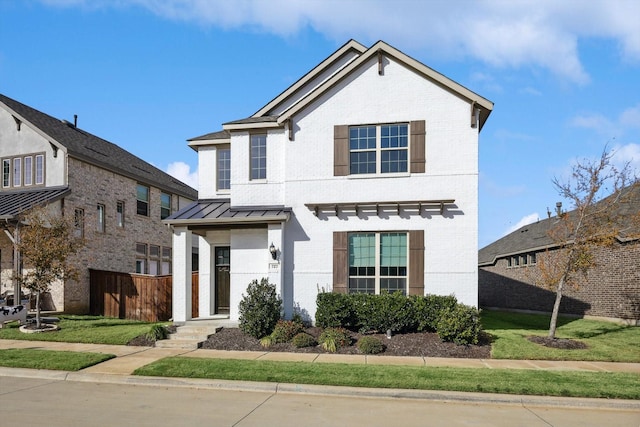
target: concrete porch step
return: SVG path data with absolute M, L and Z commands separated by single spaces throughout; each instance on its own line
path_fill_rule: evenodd
M 156 341 L 155 346 L 156 348 L 175 349 L 186 349 L 195 350 L 201 347 L 202 342 L 196 340 L 192 340 L 186 339 L 188 340 L 176 339 L 169 339 L 165 340 Z

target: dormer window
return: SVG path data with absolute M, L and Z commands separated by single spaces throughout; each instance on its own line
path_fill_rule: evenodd
M 266 134 L 252 134 L 250 140 L 250 180 L 262 180 L 266 179 Z
M 231 174 L 231 167 L 230 150 L 229 146 L 224 148 L 217 148 L 217 190 L 230 190 Z

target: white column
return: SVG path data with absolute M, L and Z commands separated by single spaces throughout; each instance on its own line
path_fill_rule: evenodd
M 204 237 L 198 237 L 199 249 L 199 317 L 206 317 L 213 314 L 214 302 L 214 296 L 211 272 L 213 271 L 212 264 L 212 246 Z
M 173 232 L 173 274 L 172 297 L 172 309 L 173 321 L 176 323 L 181 323 L 191 319 L 192 307 L 192 232 L 186 227 L 174 227 Z
M 283 301 L 284 309 L 286 318 L 290 318 L 292 312 L 292 308 L 288 302 L 292 297 L 285 294 L 283 275 L 283 270 L 284 250 L 283 246 L 284 238 L 283 233 L 284 231 L 282 223 L 277 223 L 275 224 L 268 224 L 268 230 L 267 237 L 268 243 L 267 251 L 272 243 L 276 249 L 276 259 L 274 260 L 270 253 L 268 258 L 269 260 L 268 277 L 270 283 L 274 284 Z

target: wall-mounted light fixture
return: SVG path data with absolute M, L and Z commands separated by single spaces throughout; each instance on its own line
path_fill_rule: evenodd
M 271 254 L 273 260 L 276 260 L 277 256 L 277 250 L 272 242 L 270 246 L 269 247 L 269 251 Z

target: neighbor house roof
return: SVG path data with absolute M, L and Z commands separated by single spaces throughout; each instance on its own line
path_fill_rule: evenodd
M 283 222 L 289 219 L 291 208 L 280 206 L 241 206 L 235 207 L 231 206 L 230 199 L 203 199 L 192 203 L 162 221 L 172 225 L 211 225 L 256 224 L 262 224 L 272 222 Z
M 479 266 L 493 265 L 497 259 L 526 252 L 531 252 L 557 246 L 556 242 L 548 235 L 549 231 L 561 220 L 555 216 L 524 226 L 479 250 L 478 255 Z M 618 241 L 634 240 L 637 233 L 637 216 L 640 211 L 640 183 L 636 183 L 623 189 L 623 202 L 616 205 L 616 216 L 620 217 Z M 576 211 L 569 211 L 566 215 L 571 215 Z
M 394 59 L 437 85 L 466 100 L 480 111 L 478 128 L 482 129 L 493 108 L 493 103 L 481 96 L 380 40 L 368 49 L 354 40 L 350 40 L 288 88 L 273 99 L 251 116 L 243 119 L 231 121 L 223 124 L 224 130 L 233 130 L 272 127 L 283 127 L 285 122 L 304 109 L 357 70 L 367 61 L 374 57 L 382 58 L 386 56 Z M 200 140 L 203 137 L 196 137 L 189 141 Z
M 68 187 L 50 187 L 43 189 L 38 189 L 15 191 L 6 191 L 0 192 L 0 220 L 13 220 L 21 213 L 36 206 L 39 206 L 59 200 L 71 192 Z
M 0 107 L 4 107 L 17 120 L 29 126 L 55 146 L 64 147 L 70 156 L 131 178 L 141 182 L 193 200 L 197 198 L 197 191 L 189 186 L 118 146 L 83 130 L 66 121 L 60 120 L 39 111 L 33 108 L 0 94 Z

